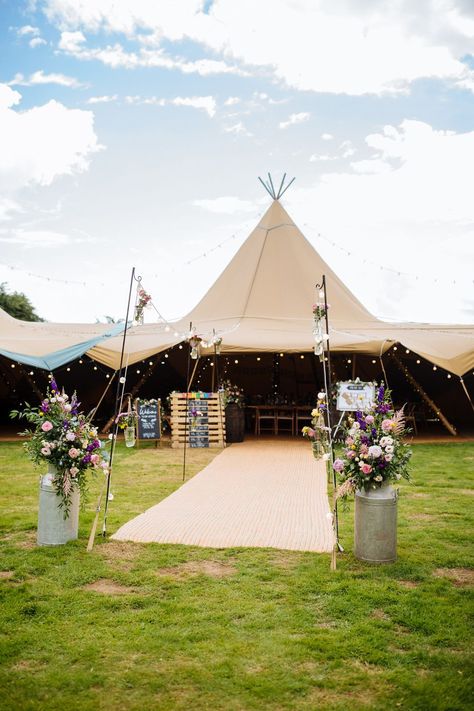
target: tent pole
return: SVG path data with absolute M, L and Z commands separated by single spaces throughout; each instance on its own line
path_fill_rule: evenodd
M 474 404 L 469 393 L 462 377 L 460 375 L 460 382 L 466 395 L 473 410 L 474 412 Z
M 135 279 L 135 267 L 133 267 L 131 275 L 125 322 L 125 326 L 123 334 L 122 345 L 119 369 L 118 370 L 119 376 L 117 380 L 116 396 L 115 401 L 115 421 L 119 413 L 117 408 L 121 400 L 120 395 L 120 385 L 122 384 L 122 398 L 125 386 L 125 383 L 121 383 L 121 375 L 123 364 L 128 325 L 131 298 L 133 283 Z M 118 423 L 115 422 L 112 435 L 109 468 L 107 480 L 106 494 L 104 512 L 104 518 L 102 532 L 103 537 L 105 538 L 107 525 L 108 504 L 110 491 L 110 487 L 115 447 L 118 431 Z M 141 277 L 137 277 L 137 281 L 141 281 Z

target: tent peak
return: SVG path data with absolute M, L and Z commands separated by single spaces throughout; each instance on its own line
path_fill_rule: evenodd
M 284 172 L 278 191 L 276 191 L 273 183 L 272 178 L 270 173 L 268 173 L 268 183 L 264 182 L 259 176 L 258 179 L 269 194 L 273 200 L 279 200 L 294 181 L 295 177 L 294 176 L 284 188 L 285 179 L 287 174 Z

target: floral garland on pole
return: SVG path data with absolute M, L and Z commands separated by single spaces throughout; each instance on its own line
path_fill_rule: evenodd
M 148 306 L 152 299 L 151 295 L 148 294 L 143 287 L 139 286 L 137 290 L 137 298 L 135 307 L 134 320 L 137 325 L 143 325 L 144 321 L 144 309 Z
M 26 419 L 33 427 L 20 434 L 29 438 L 24 447 L 29 458 L 38 466 L 46 462 L 55 469 L 51 476 L 51 482 L 60 500 L 59 506 L 64 509 L 64 519 L 69 516 L 72 494 L 77 488 L 81 492 L 83 506 L 87 496 L 87 472 L 103 471 L 107 476 L 109 467 L 107 454 L 104 450 L 105 445 L 98 438 L 97 430 L 79 409 L 79 404 L 75 391 L 70 399 L 64 390 L 60 391 L 53 377 L 39 408 L 26 405 L 23 411 L 14 410 L 9 414 L 13 418 Z
M 313 304 L 313 315 L 314 321 L 313 330 L 313 334 L 315 341 L 314 351 L 315 355 L 319 356 L 321 362 L 324 358 L 324 350 L 329 339 L 328 335 L 324 333 L 323 319 L 325 319 L 329 308 L 329 304 L 323 303 Z
M 330 449 L 329 428 L 326 424 L 325 417 L 327 411 L 326 394 L 323 392 L 319 392 L 317 398 L 318 398 L 316 407 L 311 411 L 312 421 L 312 427 L 306 426 L 302 428 L 302 432 L 303 436 L 311 441 L 313 454 L 316 459 L 322 459 L 327 462 L 330 458 L 329 447 Z

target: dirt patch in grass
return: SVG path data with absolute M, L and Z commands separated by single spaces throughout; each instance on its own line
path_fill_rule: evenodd
M 406 588 L 407 589 L 415 589 L 418 587 L 419 583 L 413 582 L 415 581 L 405 580 L 397 580 L 398 584 L 402 587 Z
M 361 706 L 371 707 L 376 699 L 376 695 L 367 690 L 361 691 L 336 691 L 331 689 L 327 689 L 315 687 L 311 691 L 305 698 L 304 702 L 301 704 L 303 708 L 307 703 L 311 704 L 310 708 L 321 708 L 323 704 L 329 704 L 334 705 L 339 704 L 337 708 L 349 708 L 353 703 L 357 703 Z M 342 705 L 347 703 L 347 707 Z
M 269 562 L 273 565 L 281 569 L 286 570 L 290 570 L 295 568 L 301 561 L 301 556 L 297 553 L 293 553 L 282 551 L 278 551 L 270 554 Z
M 408 491 L 407 493 L 409 497 L 420 499 L 424 499 L 429 498 L 430 495 L 426 493 L 418 492 L 412 492 Z
M 191 561 L 175 566 L 166 568 L 162 568 L 157 571 L 158 576 L 169 576 L 180 579 L 192 576 L 205 575 L 209 577 L 218 578 L 228 577 L 235 574 L 237 570 L 235 566 L 232 562 L 226 561 L 200 560 L 198 561 Z
M 448 578 L 456 587 L 473 586 L 474 584 L 474 569 L 464 568 L 440 568 L 435 570 L 433 574 L 437 577 Z
M 136 559 L 142 551 L 142 547 L 140 544 L 118 541 L 110 541 L 105 544 L 97 547 L 97 551 L 105 561 L 119 567 L 122 570 L 127 572 L 131 570 Z
M 45 668 L 48 666 L 46 663 L 36 660 L 32 659 L 27 659 L 23 660 L 19 660 L 11 667 L 12 671 L 19 673 L 24 672 L 35 672 Z
M 83 587 L 83 590 L 95 592 L 106 595 L 118 595 L 129 594 L 139 592 L 134 588 L 122 585 L 112 580 L 104 579 L 100 579 Z
M 375 608 L 372 612 L 372 617 L 373 617 L 378 620 L 382 620 L 386 621 L 391 619 L 390 618 L 382 609 Z
M 456 489 L 457 493 L 459 493 L 463 495 L 473 496 L 474 494 L 474 489 Z
M 0 579 L 9 580 L 13 578 L 14 576 L 14 572 L 12 571 L 0 571 Z
M 440 516 L 435 516 L 431 514 L 423 513 L 418 513 L 416 514 L 412 514 L 411 513 L 410 518 L 415 521 L 431 521 L 435 519 L 438 520 Z

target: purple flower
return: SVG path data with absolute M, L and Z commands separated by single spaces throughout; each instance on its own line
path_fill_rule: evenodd
M 385 389 L 383 385 L 381 385 L 378 390 L 377 396 L 379 402 L 383 402 L 384 397 L 385 393 Z
M 91 456 L 90 454 L 86 454 L 82 459 L 82 463 L 87 464 L 91 462 Z
M 344 468 L 344 461 L 338 458 L 334 462 L 333 467 L 336 472 L 342 472 Z
M 56 382 L 54 376 L 51 380 L 50 384 L 50 388 L 52 392 L 59 392 L 59 390 Z
M 49 407 L 48 400 L 44 400 L 41 405 L 40 408 L 43 413 L 47 413 L 49 411 Z

